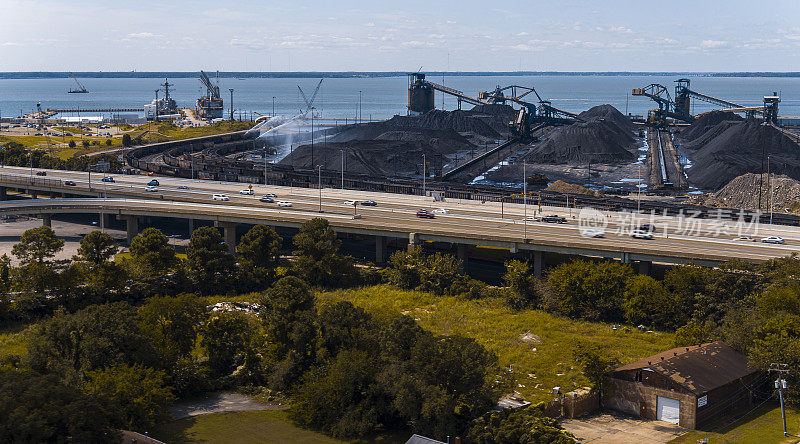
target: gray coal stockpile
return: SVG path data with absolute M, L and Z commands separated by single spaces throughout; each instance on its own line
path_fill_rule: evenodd
M 743 118 L 733 112 L 723 111 L 712 111 L 703 114 L 694 122 L 689 127 L 684 129 L 680 134 L 680 138 L 686 142 L 692 141 L 702 136 L 708 131 L 722 122 L 729 121 L 738 122 L 743 120 Z
M 772 173 L 784 174 L 795 179 L 800 179 L 800 146 L 787 136 L 774 127 L 761 125 L 759 121 L 748 120 L 739 122 L 723 121 L 707 130 L 703 135 L 683 146 L 688 149 L 693 165 L 685 170 L 690 181 L 695 185 L 704 189 L 717 190 L 738 176 L 748 173 L 760 173 L 763 167 L 765 172 L 767 160 L 765 156 L 770 156 L 770 169 Z
M 765 175 L 749 173 L 733 179 L 721 189 L 715 193 L 699 198 L 697 203 L 709 206 L 748 209 L 753 210 L 757 209 L 768 210 L 772 205 L 776 212 L 796 212 L 800 207 L 800 182 L 784 175 L 771 174 L 771 178 Z
M 633 128 L 627 118 L 610 105 L 602 105 L 593 108 L 581 114 L 583 121 L 554 129 L 545 141 L 533 148 L 526 158 L 527 162 L 552 164 L 593 163 L 615 164 L 630 162 L 635 160 L 636 139 L 632 135 Z

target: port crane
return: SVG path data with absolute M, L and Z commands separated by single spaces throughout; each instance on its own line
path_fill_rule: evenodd
M 77 85 L 78 89 L 72 89 L 67 92 L 69 93 L 89 93 L 89 91 L 82 85 L 74 74 L 74 73 L 70 72 L 70 74 L 74 80 Z
M 551 101 L 543 99 L 534 88 L 516 85 L 503 87 L 498 86 L 493 92 L 479 92 L 478 98 L 489 104 L 503 104 L 510 102 L 522 105 L 511 125 L 516 134 L 524 138 L 534 131 L 547 126 L 567 125 L 582 121 L 577 114 L 553 107 Z M 531 93 L 535 95 L 539 102 L 535 103 L 522 99 Z
M 695 91 L 690 88 L 690 79 L 683 78 L 675 81 L 674 96 L 673 100 L 666 86 L 659 84 L 651 84 L 643 88 L 632 89 L 632 95 L 647 97 L 656 102 L 660 108 L 649 111 L 648 122 L 657 126 L 664 126 L 668 118 L 686 123 L 691 123 L 698 117 L 691 114 L 691 99 L 699 100 L 722 107 L 722 111 L 739 112 L 744 112 L 747 118 L 752 118 L 756 115 L 762 115 L 773 123 L 777 123 L 778 104 L 780 100 L 775 93 L 771 96 L 765 96 L 763 106 L 745 106 Z
M 306 113 L 312 110 L 314 102 L 320 89 L 322 83 L 324 79 L 323 77 L 317 85 L 310 99 L 309 100 L 301 88 L 298 84 L 297 87 L 305 103 L 306 107 L 305 112 L 301 109 L 301 113 Z

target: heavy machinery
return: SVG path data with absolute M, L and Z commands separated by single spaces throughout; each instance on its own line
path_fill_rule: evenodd
M 534 88 L 515 85 L 503 87 L 497 86 L 493 92 L 480 92 L 478 98 L 489 104 L 505 104 L 509 102 L 521 105 L 514 120 L 511 124 L 512 129 L 518 137 L 527 138 L 531 132 L 546 126 L 568 125 L 582 120 L 576 114 L 553 107 L 551 101 L 543 99 Z M 538 103 L 533 103 L 522 98 L 532 93 L 538 98 Z M 506 95 L 506 91 L 510 91 L 510 95 Z
M 198 118 L 207 119 L 215 119 L 223 117 L 223 100 L 220 93 L 219 81 L 217 77 L 217 85 L 214 85 L 209 77 L 205 72 L 201 70 L 200 81 L 206 88 L 206 95 L 197 99 L 195 112 Z
M 89 91 L 80 83 L 75 75 L 71 72 L 70 73 L 70 74 L 74 80 L 78 88 L 79 89 L 72 89 L 67 92 L 69 93 L 89 93 Z
M 297 85 L 299 91 L 305 103 L 306 107 L 305 111 L 300 110 L 301 113 L 306 114 L 314 108 L 313 104 L 319 92 L 322 83 L 324 79 L 323 77 L 317 85 L 310 99 L 306 96 L 301 87 Z
M 766 120 L 776 123 L 777 119 L 779 98 L 775 92 L 772 96 L 765 96 L 763 106 L 745 106 L 694 91 L 690 87 L 690 79 L 683 78 L 675 81 L 674 102 L 667 87 L 660 84 L 651 84 L 644 88 L 632 89 L 632 95 L 648 97 L 657 103 L 659 108 L 650 111 L 648 115 L 648 123 L 655 126 L 664 126 L 669 124 L 669 119 L 686 123 L 691 123 L 697 118 L 691 114 L 691 99 L 700 100 L 721 107 L 720 111 L 727 111 L 741 113 L 745 113 L 747 118 L 753 118 L 757 115 L 765 116 Z

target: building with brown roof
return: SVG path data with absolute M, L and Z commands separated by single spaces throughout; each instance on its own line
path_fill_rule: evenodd
M 763 372 L 748 368 L 747 358 L 723 342 L 714 342 L 696 346 L 675 348 L 617 368 L 607 378 L 609 388 L 603 397 L 606 406 L 622 412 L 649 419 L 661 420 L 693 429 L 736 408 L 752 403 L 753 393 L 759 391 L 758 384 L 764 384 Z

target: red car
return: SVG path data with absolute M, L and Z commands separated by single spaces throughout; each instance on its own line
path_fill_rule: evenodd
M 430 211 L 426 209 L 419 209 L 421 210 L 417 211 L 416 216 L 419 218 L 427 218 L 431 219 L 435 218 L 435 215 Z

